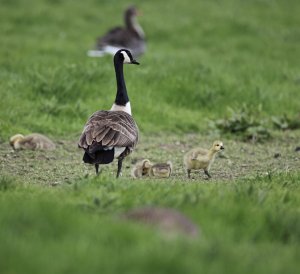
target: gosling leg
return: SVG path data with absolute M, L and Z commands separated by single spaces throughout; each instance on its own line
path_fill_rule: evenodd
M 187 174 L 189 179 L 190 177 L 191 170 L 189 169 L 187 169 Z
M 118 167 L 116 179 L 117 178 L 120 176 L 122 168 L 122 164 L 123 158 L 119 158 L 118 161 Z
M 204 173 L 209 177 L 207 178 L 211 178 L 211 176 L 208 172 L 208 170 L 204 170 Z

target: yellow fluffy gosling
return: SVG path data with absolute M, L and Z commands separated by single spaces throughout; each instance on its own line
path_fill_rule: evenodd
M 150 177 L 166 178 L 170 177 L 172 170 L 172 163 L 173 162 L 169 161 L 166 163 L 160 163 L 152 165 L 152 166 L 149 173 Z
M 10 145 L 16 150 L 20 149 L 39 150 L 52 150 L 56 147 L 54 143 L 47 137 L 43 135 L 35 133 L 33 133 L 26 136 L 24 136 L 21 134 L 17 134 L 11 137 L 10 140 Z
M 131 173 L 132 177 L 137 178 L 146 177 L 144 176 L 149 176 L 149 173 L 151 168 L 153 164 L 148 159 L 144 159 L 136 163 L 134 167 L 132 168 Z
M 205 174 L 210 178 L 211 176 L 209 173 L 210 168 L 215 158 L 216 153 L 224 149 L 223 143 L 220 141 L 215 141 L 212 146 L 209 150 L 201 148 L 195 148 L 186 153 L 184 157 L 184 163 L 187 173 L 189 179 L 191 170 L 198 170 L 203 169 Z

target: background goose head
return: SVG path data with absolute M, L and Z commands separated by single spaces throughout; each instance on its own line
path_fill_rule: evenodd
M 133 57 L 130 51 L 126 49 L 121 49 L 117 51 L 114 57 L 114 62 L 117 63 L 130 64 L 134 64 L 139 65 L 139 61 L 138 63 Z
M 124 21 L 127 28 L 128 29 L 135 31 L 140 38 L 144 38 L 144 36 L 145 36 L 143 31 L 137 22 L 137 18 L 135 18 L 141 14 L 135 6 L 130 6 L 125 10 L 124 17 Z
M 124 15 L 124 19 L 125 23 L 129 22 L 127 21 L 139 15 L 139 13 L 136 7 L 132 5 L 133 6 L 129 6 L 125 11 Z

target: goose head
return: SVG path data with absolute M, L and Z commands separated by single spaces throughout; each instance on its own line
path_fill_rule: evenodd
M 224 147 L 223 142 L 222 142 L 218 140 L 214 142 L 212 147 L 212 151 L 217 152 L 221 150 L 224 150 Z
M 139 15 L 138 9 L 134 6 L 129 6 L 125 11 L 124 15 L 125 17 L 125 21 L 127 18 L 131 18 Z
M 133 57 L 130 51 L 126 49 L 120 49 L 115 53 L 114 58 L 115 63 L 131 64 L 139 65 L 139 61 L 138 63 Z
M 131 6 L 127 8 L 124 14 L 124 18 L 125 24 L 128 30 L 135 33 L 135 34 L 138 38 L 143 39 L 145 38 L 145 34 L 142 28 L 139 24 L 137 20 L 137 16 L 138 16 L 141 14 L 136 7 L 132 6 Z
M 9 141 L 11 146 L 15 149 L 21 148 L 20 147 L 19 142 L 24 139 L 24 135 L 20 134 L 17 134 L 13 136 L 9 139 L 11 140 Z

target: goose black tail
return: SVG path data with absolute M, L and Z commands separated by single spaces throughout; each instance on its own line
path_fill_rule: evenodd
M 109 149 L 111 150 L 100 150 L 92 152 L 88 152 L 90 151 L 86 150 L 83 157 L 83 161 L 86 163 L 93 164 L 108 164 L 112 162 L 114 158 L 114 149 Z

